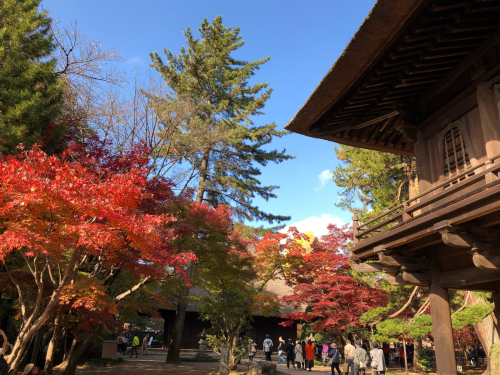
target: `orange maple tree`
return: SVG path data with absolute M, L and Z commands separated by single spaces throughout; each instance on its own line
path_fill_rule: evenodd
M 182 264 L 195 257 L 190 253 L 180 253 L 173 243 L 174 239 L 191 231 L 188 227 L 176 224 L 176 216 L 159 212 L 153 208 L 175 198 L 166 181 L 148 180 L 147 159 L 143 150 L 134 150 L 128 155 L 112 156 L 95 147 L 93 153 L 76 145 L 59 157 L 47 155 L 36 147 L 17 155 L 0 158 L 0 258 L 6 270 L 4 274 L 17 291 L 22 322 L 22 327 L 7 360 L 11 369 L 17 369 L 23 353 L 32 336 L 49 318 L 52 312 L 62 303 L 113 314 L 118 295 L 114 299 L 96 298 L 115 273 L 126 268 L 138 275 L 146 275 L 134 288 L 124 293 L 129 294 L 137 287 L 151 279 L 165 277 L 165 266 L 183 275 Z M 84 278 L 77 277 L 79 271 L 92 266 L 95 278 L 91 279 L 96 293 L 83 299 L 76 291 L 87 285 Z M 26 273 L 30 276 L 33 291 L 27 288 Z

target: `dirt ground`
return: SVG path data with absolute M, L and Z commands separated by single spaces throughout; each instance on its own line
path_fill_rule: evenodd
M 166 353 L 158 351 L 149 356 L 140 356 L 139 358 L 117 355 L 117 357 L 124 358 L 125 362 L 117 365 L 105 367 L 96 367 L 76 370 L 76 375 L 100 374 L 113 375 L 161 374 L 164 375 L 205 375 L 216 372 L 220 367 L 219 362 L 184 362 L 180 364 L 167 364 L 165 361 L 166 357 Z M 467 367 L 463 366 L 463 373 L 470 375 L 481 375 L 485 370 L 485 368 Z M 318 375 L 326 375 L 331 374 L 330 367 L 315 366 L 312 372 Z M 299 372 L 291 368 L 287 370 L 286 365 L 278 365 L 278 373 L 284 375 L 297 374 Z M 388 374 L 404 375 L 406 370 L 392 366 L 387 369 Z M 242 364 L 238 369 L 240 374 L 244 374 L 247 368 L 247 364 Z M 409 375 L 422 375 L 422 373 L 417 373 L 410 370 Z M 54 375 L 61 375 L 63 371 L 54 371 Z M 366 369 L 366 375 L 371 375 L 371 369 Z

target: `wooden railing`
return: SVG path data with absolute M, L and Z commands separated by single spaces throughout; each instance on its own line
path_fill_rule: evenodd
M 500 171 L 500 154 L 499 154 L 459 173 L 426 191 L 382 213 L 362 224 L 359 224 L 357 213 L 353 217 L 353 222 L 354 246 L 361 240 L 373 235 L 390 230 L 390 227 L 410 219 L 417 216 L 415 212 L 420 210 L 424 210 L 431 205 L 440 201 L 444 201 L 447 197 L 463 190 L 485 179 L 485 184 L 498 179 L 497 173 Z M 443 191 L 425 199 L 421 199 L 435 192 L 434 191 L 446 187 Z M 477 172 L 481 167 L 486 167 L 484 171 L 468 176 L 473 172 Z

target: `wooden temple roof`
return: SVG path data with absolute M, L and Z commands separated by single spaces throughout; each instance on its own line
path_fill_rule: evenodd
M 500 1 L 496 0 L 378 0 L 369 14 L 351 41 L 303 106 L 286 127 L 290 131 L 343 144 L 399 154 L 414 155 L 415 130 L 425 126 L 434 115 L 459 92 L 463 92 L 474 81 L 474 77 L 482 73 L 481 66 L 488 63 L 487 51 L 500 40 Z M 471 65 L 471 56 L 476 60 L 481 59 L 481 64 Z

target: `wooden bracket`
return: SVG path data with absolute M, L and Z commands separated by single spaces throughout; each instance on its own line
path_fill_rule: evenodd
M 437 223 L 433 225 L 433 229 L 441 233 L 441 232 L 446 231 L 452 233 L 454 233 L 460 230 L 463 230 L 463 228 L 456 226 L 450 224 L 448 220 L 444 220 L 442 221 Z
M 432 277 L 430 273 L 412 273 L 404 271 L 402 276 L 404 281 L 405 281 L 412 284 L 413 285 L 428 285 L 432 283 Z
M 386 249 L 384 245 L 381 245 L 374 247 L 374 249 L 373 249 L 376 254 L 383 254 L 388 255 L 392 253 L 392 250 L 390 249 Z
M 396 276 L 396 274 L 392 273 L 388 273 L 386 274 L 387 278 L 387 282 L 388 281 L 390 285 L 398 286 L 405 285 L 412 285 L 411 283 L 404 281 L 403 277 L 401 276 Z
M 352 250 L 349 250 L 349 261 L 353 263 L 353 264 L 357 264 L 361 263 L 361 262 L 360 258 L 355 255 Z
M 353 265 L 353 269 L 357 272 L 363 273 L 376 272 L 385 272 L 394 273 L 398 272 L 398 268 L 396 267 L 389 267 L 385 266 L 378 262 L 375 262 L 371 263 L 365 263 L 355 264 Z
M 412 272 L 423 271 L 428 271 L 429 269 L 429 265 L 427 264 L 418 264 L 404 263 L 402 267 L 401 268 L 402 271 Z
M 399 255 L 387 255 L 379 254 L 379 260 L 382 265 L 392 267 L 401 267 L 407 264 L 416 264 L 424 266 L 428 268 L 430 267 L 430 262 L 428 258 L 414 257 L 410 257 Z
M 480 269 L 499 270 L 500 268 L 500 256 L 490 255 L 485 255 L 481 254 L 477 251 L 473 251 L 473 261 L 475 266 Z

